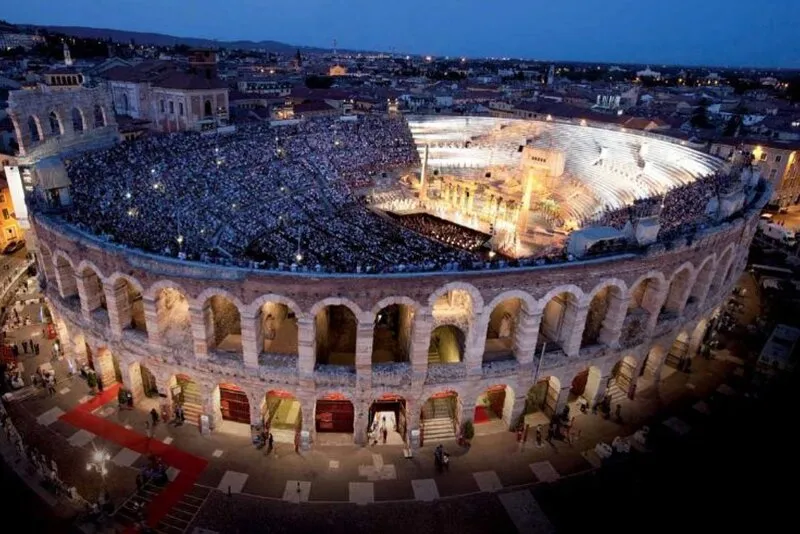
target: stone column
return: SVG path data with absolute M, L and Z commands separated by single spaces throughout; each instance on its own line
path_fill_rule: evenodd
M 514 334 L 514 342 L 513 351 L 520 368 L 520 375 L 524 376 L 533 372 L 533 364 L 540 325 L 542 313 L 531 313 L 522 308 L 519 312 L 516 328 Z
M 468 421 L 474 421 L 475 403 L 475 399 L 471 400 L 461 399 L 461 409 L 459 421 L 459 427 L 457 430 L 457 436 L 459 432 L 460 433 L 464 425 Z
M 298 333 L 298 371 L 301 378 L 309 378 L 313 376 L 315 361 L 315 355 L 314 318 L 302 317 L 297 319 Z
M 466 365 L 467 375 L 473 375 L 477 376 L 482 374 L 482 367 L 483 355 L 485 351 L 486 340 L 486 336 L 488 328 L 488 317 L 485 322 L 481 319 L 473 321 L 469 328 L 464 355 L 464 361 Z M 490 309 L 485 312 L 490 314 Z
M 309 450 L 313 441 L 315 433 L 315 405 L 316 401 L 313 399 L 298 399 L 301 404 L 301 410 L 302 416 L 300 437 L 298 445 L 301 451 L 305 451 Z
M 559 415 L 567 404 L 571 385 L 569 385 L 560 389 L 555 408 L 555 415 Z
M 670 287 L 665 283 L 665 287 L 658 291 L 648 289 L 644 296 L 642 307 L 651 313 L 646 326 L 645 337 L 647 338 L 651 337 L 657 323 L 660 312 L 666 300 L 669 288 Z
M 250 411 L 250 421 L 251 427 L 260 427 L 262 423 L 261 403 L 264 399 L 263 395 L 259 395 L 256 393 L 249 391 L 247 393 Z
M 612 375 L 606 375 L 600 377 L 598 385 L 597 390 L 591 399 L 588 399 L 590 408 L 596 405 L 603 400 L 604 397 L 608 390 L 608 383 Z M 613 411 L 614 406 L 612 406 Z
M 208 359 L 210 347 L 213 347 L 213 327 L 208 329 L 207 318 L 210 314 L 210 299 L 201 309 L 191 304 L 189 310 L 191 324 L 191 328 L 194 344 L 194 354 L 197 359 Z
M 428 351 L 430 344 L 430 338 L 433 328 L 433 318 L 429 310 L 425 309 L 421 309 L 414 316 L 411 336 L 410 359 L 412 366 L 412 372 L 415 382 L 420 381 L 424 382 L 427 373 L 428 365 Z
M 132 319 L 131 308 L 128 296 L 126 282 L 118 281 L 111 284 L 108 283 L 104 284 L 104 291 L 106 295 L 110 329 L 113 337 L 117 339 L 121 338 L 123 330 L 130 328 Z
M 243 356 L 245 366 L 251 368 L 258 368 L 259 364 L 258 358 L 260 353 L 261 344 L 259 343 L 260 339 L 259 332 L 259 323 L 261 318 L 259 312 L 254 316 L 247 316 L 243 314 L 241 317 L 241 336 Z
M 609 292 L 608 296 L 609 302 L 608 308 L 599 333 L 598 340 L 602 344 L 612 348 L 619 348 L 622 328 L 627 314 L 630 298 L 625 298 Z
M 141 368 L 139 364 L 129 364 L 126 362 L 120 362 L 120 370 L 124 387 L 130 391 L 133 397 L 134 405 L 137 405 L 145 396 L 141 372 Z
M 374 326 L 372 319 L 371 313 L 364 313 L 358 320 L 356 331 L 356 346 L 355 361 L 357 381 L 361 387 L 357 388 L 360 390 L 364 387 L 368 387 L 371 382 L 372 372 L 372 357 Z
M 518 396 L 514 398 L 511 412 L 509 422 L 509 430 L 515 430 L 515 426 L 524 413 L 526 405 L 527 400 L 527 396 Z
M 560 334 L 561 340 L 561 348 L 568 357 L 573 357 L 578 355 L 581 347 L 582 337 L 589 309 L 588 305 L 574 303 L 570 300 L 563 318 Z
M 367 429 L 369 422 L 368 417 L 369 415 L 368 404 L 360 400 L 355 400 L 354 402 L 355 406 L 353 439 L 355 444 L 363 446 L 367 445 Z
M 149 342 L 152 344 L 157 346 L 161 344 L 161 335 L 159 327 L 157 308 L 155 299 L 147 296 L 143 296 L 143 304 L 145 320 Z

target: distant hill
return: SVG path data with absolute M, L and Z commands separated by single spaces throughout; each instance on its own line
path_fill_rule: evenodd
M 33 29 L 40 28 L 72 36 L 84 38 L 109 39 L 116 42 L 128 43 L 133 39 L 137 45 L 171 46 L 182 45 L 193 47 L 207 47 L 237 49 L 255 49 L 284 54 L 292 54 L 299 48 L 306 51 L 323 51 L 324 49 L 309 47 L 296 46 L 276 41 L 266 40 L 256 42 L 247 40 L 233 41 L 218 41 L 210 39 L 174 36 L 156 33 L 150 33 L 100 28 L 68 26 L 28 26 Z

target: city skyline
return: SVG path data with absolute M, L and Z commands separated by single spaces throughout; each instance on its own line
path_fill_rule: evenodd
M 400 10 L 361 0 L 352 0 L 345 5 L 334 1 L 300 0 L 289 5 L 272 6 L 267 13 L 256 0 L 239 0 L 225 12 L 214 11 L 214 2 L 198 0 L 194 11 L 187 11 L 185 1 L 119 0 L 111 11 L 99 1 L 75 0 L 54 5 L 44 0 L 32 0 L 6 8 L 4 17 L 17 24 L 95 27 L 229 41 L 244 40 L 272 40 L 298 46 L 331 48 L 335 39 L 339 48 L 454 57 L 501 57 L 588 62 L 786 68 L 800 68 L 800 44 L 792 38 L 789 22 L 800 15 L 800 3 L 778 0 L 762 7 L 758 17 L 746 17 L 729 2 L 711 0 L 700 5 L 682 0 L 659 6 L 629 5 L 628 0 L 586 1 L 567 0 L 556 5 L 537 5 L 507 0 L 502 9 L 487 7 L 474 0 L 445 0 L 432 10 L 419 0 L 408 0 Z M 509 12 L 529 11 L 533 17 L 509 17 Z

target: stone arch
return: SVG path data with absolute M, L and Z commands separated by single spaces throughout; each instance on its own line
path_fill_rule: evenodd
M 50 136 L 58 136 L 64 134 L 64 128 L 63 123 L 59 114 L 55 110 L 51 110 L 48 116 L 49 132 Z
M 590 406 L 594 405 L 596 400 L 603 391 L 604 384 L 601 383 L 603 375 L 601 369 L 596 366 L 590 365 L 582 370 L 574 376 L 571 384 L 567 401 L 568 405 L 572 404 L 570 407 L 570 413 L 576 413 L 574 404 L 582 397 Z
M 94 124 L 94 128 L 98 128 L 102 127 L 107 126 L 108 122 L 107 121 L 105 108 L 99 104 L 95 104 L 93 112 Z
M 460 425 L 462 397 L 466 394 L 454 388 L 445 388 L 431 394 L 424 400 L 420 411 L 422 431 L 422 444 L 431 444 L 456 438 L 456 432 Z
M 431 333 L 430 342 L 428 350 L 428 363 L 442 363 L 446 364 L 463 362 L 465 356 L 467 336 L 459 327 L 451 324 L 448 324 L 435 327 Z
M 627 354 L 618 360 L 611 371 L 611 375 L 609 383 L 609 392 L 614 398 L 614 389 L 619 390 L 623 395 L 628 396 L 630 395 L 638 377 L 638 364 L 636 359 L 632 354 Z
M 73 262 L 66 253 L 58 249 L 53 255 L 53 262 L 60 295 L 65 299 L 73 297 L 78 297 L 78 291 L 76 274 Z
M 50 284 L 57 284 L 57 279 L 54 264 L 54 260 L 52 252 L 49 246 L 43 242 L 39 243 L 40 256 L 43 274 L 46 280 Z
M 248 310 L 255 310 L 256 332 L 256 337 L 259 353 L 266 353 L 294 355 L 298 355 L 298 321 L 303 317 L 299 307 L 290 299 L 271 294 L 260 297 L 248 306 Z
M 260 411 L 263 424 L 273 435 L 275 441 L 281 443 L 296 444 L 297 434 L 301 429 L 303 422 L 302 404 L 296 392 L 284 389 L 283 390 L 271 389 L 264 394 L 264 399 L 260 407 Z
M 512 420 L 515 395 L 514 389 L 510 384 L 505 383 L 490 386 L 477 396 L 474 410 L 473 421 L 475 424 L 492 423 L 496 421 L 502 423 L 493 425 L 492 432 L 507 431 L 512 425 Z
M 388 390 L 383 389 L 373 389 L 367 415 L 367 434 L 370 438 L 369 442 L 373 445 L 383 444 L 390 445 L 403 445 L 406 439 L 409 417 L 407 410 L 407 401 L 405 397 Z
M 112 304 L 121 330 L 128 329 L 147 333 L 147 328 L 144 301 L 144 288 L 134 277 L 116 271 L 108 277 L 106 283 L 113 295 L 113 300 Z
M 211 403 L 214 411 L 215 420 L 251 425 L 251 411 L 250 400 L 246 391 L 241 387 L 234 383 L 228 382 L 220 382 L 213 387 L 211 395 L 212 396 Z
M 139 404 L 141 400 L 152 397 L 158 396 L 158 381 L 156 377 L 148 367 L 142 362 L 136 361 L 128 364 L 128 381 L 125 385 L 132 393 L 134 403 Z
M 239 300 L 226 291 L 215 288 L 208 288 L 195 299 L 196 306 L 201 311 L 206 332 L 206 337 L 209 350 L 214 349 L 224 352 L 242 354 L 243 349 L 242 342 L 242 333 L 241 310 L 243 306 Z
M 190 304 L 185 292 L 180 285 L 165 279 L 149 287 L 145 294 L 155 302 L 158 337 L 163 344 L 170 347 L 179 347 L 193 344 L 191 325 Z
M 204 103 L 204 118 L 206 118 L 213 117 L 213 107 L 212 103 L 210 99 L 206 99 Z
M 357 305 L 346 299 L 331 298 L 323 300 L 312 307 L 311 314 L 314 318 L 315 350 L 316 363 L 325 365 L 335 365 L 354 366 L 355 362 L 359 319 L 361 312 Z
M 322 394 L 318 393 L 314 408 L 315 429 L 317 433 L 346 433 L 353 434 L 355 428 L 356 408 L 354 400 L 344 394 L 337 392 L 327 392 Z
M 666 356 L 667 351 L 661 344 L 654 344 L 648 351 L 643 364 L 640 370 L 640 390 L 643 386 L 654 385 L 660 378 L 660 372 Z
M 729 244 L 720 256 L 716 266 L 716 271 L 712 285 L 712 290 L 714 294 L 719 293 L 726 284 L 734 259 L 734 244 Z
M 172 409 L 180 407 L 182 418 L 186 422 L 200 427 L 200 419 L 204 412 L 206 386 L 201 382 L 196 380 L 190 376 L 182 373 L 178 373 L 173 375 L 167 380 L 166 389 L 166 393 Z
M 583 291 L 575 285 L 565 285 L 554 288 L 547 293 L 538 303 L 541 314 L 537 346 L 544 346 L 551 351 L 560 349 L 566 352 L 574 330 L 579 326 L 575 324 L 579 313 L 578 309 L 583 298 Z
M 589 346 L 601 343 L 607 344 L 613 341 L 615 336 L 614 332 L 619 318 L 624 319 L 625 294 L 627 293 L 627 287 L 623 281 L 616 278 L 605 280 L 593 288 L 591 292 L 586 295 L 585 300 L 588 307 L 585 324 L 582 335 L 581 346 Z
M 660 312 L 667 285 L 664 275 L 659 271 L 650 271 L 638 278 L 635 283 L 631 285 L 628 294 L 628 308 L 621 335 L 621 344 L 626 345 L 635 344 L 644 337 L 648 324 L 652 317 L 657 317 Z
M 269 302 L 283 304 L 294 313 L 298 320 L 304 318 L 304 314 L 301 307 L 292 299 L 278 294 L 270 293 L 259 296 L 248 305 L 243 307 L 243 315 L 255 316 L 260 312 L 263 305 Z
M 76 133 L 83 132 L 86 128 L 86 124 L 84 116 L 83 111 L 77 107 L 73 107 L 71 110 L 71 118 L 73 131 Z
M 701 304 L 705 299 L 710 290 L 716 266 L 716 257 L 714 253 L 705 258 L 698 268 L 692 288 L 689 294 L 689 302 Z
M 103 317 L 107 318 L 107 301 L 104 288 L 104 277 L 96 265 L 89 261 L 83 259 L 78 266 L 76 273 L 78 280 L 78 288 L 81 301 L 81 305 L 84 312 L 92 313 L 96 310 L 100 310 L 104 313 Z
M 682 312 L 695 278 L 695 271 L 693 266 L 690 262 L 686 262 L 674 270 L 670 279 L 666 299 L 663 306 L 664 311 L 674 314 L 679 314 Z
M 38 117 L 34 115 L 29 115 L 27 122 L 27 126 L 29 130 L 30 134 L 30 138 L 31 142 L 36 143 L 42 141 L 44 138 L 44 134 Z
M 372 310 L 373 324 L 372 363 L 407 362 L 410 358 L 414 317 L 418 304 L 412 299 L 405 297 L 389 297 L 381 300 Z
M 431 294 L 428 299 L 428 307 L 433 310 L 437 302 L 440 298 L 453 291 L 462 291 L 469 295 L 472 310 L 476 315 L 482 311 L 484 307 L 484 300 L 479 290 L 474 286 L 470 284 L 462 282 L 450 282 L 440 287 Z
M 524 334 L 521 325 L 521 321 L 530 314 L 536 305 L 535 299 L 529 294 L 523 291 L 511 290 L 502 293 L 496 297 L 486 306 L 482 315 L 480 332 L 485 332 L 486 338 L 484 348 L 483 361 L 488 362 L 514 358 L 517 354 L 518 348 L 522 346 Z
M 548 424 L 551 418 L 555 415 L 558 408 L 558 401 L 562 386 L 560 380 L 554 376 L 546 376 L 539 379 L 534 385 L 530 387 L 527 393 L 525 410 L 526 418 L 526 424 L 534 425 L 539 424 Z M 542 413 L 545 417 L 541 418 L 535 417 L 538 413 Z M 533 417 L 526 417 L 529 415 L 533 415 Z

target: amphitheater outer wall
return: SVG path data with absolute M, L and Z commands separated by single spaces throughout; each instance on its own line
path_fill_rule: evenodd
M 355 443 L 366 443 L 367 413 L 371 402 L 387 393 L 405 398 L 409 430 L 420 428 L 420 409 L 430 396 L 450 390 L 458 394 L 457 424 L 472 418 L 477 397 L 490 386 L 505 385 L 513 396 L 508 420 L 515 422 L 524 411 L 527 392 L 543 378 L 555 378 L 559 408 L 566 404 L 574 377 L 590 368 L 602 378 L 590 401 L 601 398 L 618 362 L 627 357 L 634 362 L 638 378 L 648 366 L 657 382 L 666 354 L 676 337 L 685 334 L 692 356 L 699 346 L 698 333 L 729 293 L 743 268 L 758 219 L 758 209 L 751 209 L 739 218 L 686 240 L 651 247 L 646 253 L 535 268 L 393 275 L 316 275 L 312 273 L 276 273 L 183 262 L 132 251 L 100 242 L 50 218 L 34 218 L 34 247 L 47 288 L 46 295 L 66 350 L 77 358 L 109 351 L 118 364 L 123 384 L 131 389 L 137 363 L 148 367 L 162 392 L 175 374 L 189 375 L 200 387 L 212 426 L 219 422 L 219 410 L 214 405 L 214 388 L 221 383 L 235 383 L 250 399 L 251 423 L 258 424 L 263 397 L 270 389 L 291 392 L 302 404 L 302 433 L 313 440 L 315 401 L 326 395 L 338 393 L 355 404 Z M 344 373 L 316 363 L 316 313 L 326 305 L 344 305 L 352 311 L 356 322 L 355 367 Z M 372 363 L 373 324 L 381 307 L 394 303 L 405 304 L 413 310 L 407 360 L 388 367 Z M 261 334 L 257 323 L 262 302 L 284 303 L 297 317 L 297 355 L 275 357 L 260 352 L 257 339 Z M 178 288 L 188 300 L 192 340 L 182 346 L 167 346 L 159 336 L 158 292 L 165 287 Z M 512 357 L 497 363 L 484 360 L 487 329 L 494 306 L 512 298 L 520 300 L 514 323 Z M 221 355 L 213 346 L 212 320 L 208 319 L 208 301 L 216 294 L 236 305 L 240 319 L 241 353 Z M 428 364 L 428 348 L 434 328 L 450 324 L 458 327 L 466 335 L 461 362 L 453 364 Z M 142 294 L 148 332 L 132 331 L 120 323 L 121 298 L 118 286 L 122 278 Z M 543 354 L 537 344 L 549 300 L 566 293 L 555 340 Z M 604 287 L 611 288 L 598 339 L 588 344 L 581 340 L 594 297 Z M 437 300 L 452 291 L 460 292 L 470 303 L 461 314 L 439 313 Z M 650 280 L 638 309 L 631 305 L 640 282 Z M 88 288 L 93 272 L 100 285 L 105 309 L 96 304 L 102 299 Z M 645 362 L 654 347 L 659 355 L 657 364 Z

